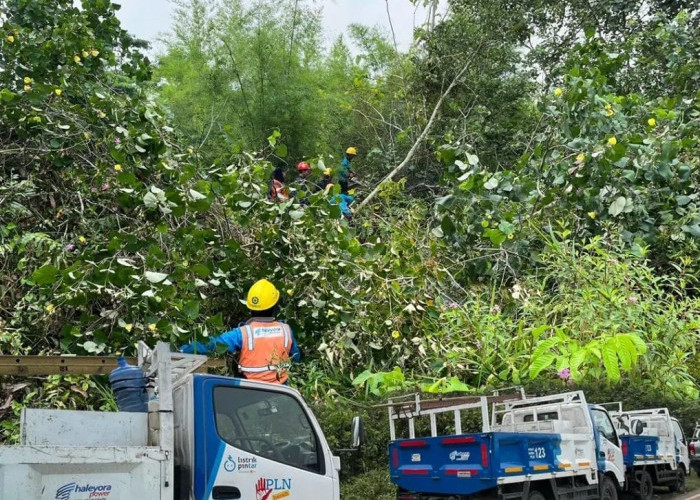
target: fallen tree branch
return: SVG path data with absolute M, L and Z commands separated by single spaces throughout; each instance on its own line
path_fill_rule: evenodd
M 389 173 L 385 178 L 380 181 L 374 189 L 358 206 L 358 211 L 370 203 L 377 194 L 383 185 L 390 180 L 404 168 L 411 161 L 421 143 L 424 141 L 433 125 L 440 109 L 445 99 L 452 90 L 459 82 L 461 78 L 470 66 L 472 61 L 470 60 L 455 77 L 447 88 L 442 94 L 438 100 L 433 110 L 428 122 L 402 162 Z M 476 54 L 480 51 L 477 49 Z

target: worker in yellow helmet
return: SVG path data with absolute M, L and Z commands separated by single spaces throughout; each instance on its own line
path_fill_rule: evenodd
M 214 352 L 218 343 L 227 346 L 229 352 L 240 352 L 238 364 L 239 370 L 247 379 L 264 382 L 288 384 L 288 369 L 292 361 L 300 361 L 300 351 L 290 327 L 284 322 L 276 319 L 280 292 L 269 280 L 263 279 L 258 281 L 249 289 L 246 302 L 248 309 L 252 311 L 253 317 L 232 330 L 213 338 L 206 345 L 195 341 L 179 349 L 186 353 L 205 353 Z
M 318 182 L 318 187 L 317 191 L 325 191 L 326 193 L 331 189 L 333 185 L 332 180 L 332 168 L 325 168 L 323 171 L 323 177 L 319 183 Z
M 339 184 L 341 187 L 341 193 L 347 195 L 349 188 L 349 180 L 356 176 L 352 169 L 351 163 L 357 154 L 357 151 L 355 147 L 350 147 L 346 149 L 339 173 L 338 180 Z

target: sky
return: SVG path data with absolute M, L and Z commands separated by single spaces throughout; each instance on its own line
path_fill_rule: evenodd
M 390 34 L 386 0 L 317 0 L 315 4 L 323 7 L 325 39 L 327 46 L 351 24 L 355 23 L 373 26 L 378 24 Z M 168 32 L 171 25 L 174 6 L 170 0 L 112 0 L 123 7 L 117 13 L 124 28 L 137 37 L 155 43 L 158 37 Z M 425 19 L 425 8 L 414 6 L 409 0 L 387 0 L 398 45 L 401 50 L 407 49 L 412 41 L 413 26 L 422 24 Z M 159 51 L 156 43 L 155 51 Z

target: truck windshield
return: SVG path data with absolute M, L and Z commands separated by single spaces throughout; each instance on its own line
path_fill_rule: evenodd
M 306 413 L 298 401 L 289 394 L 263 390 L 221 386 L 214 388 L 213 396 L 217 431 L 223 441 L 239 449 L 292 466 L 321 474 L 325 474 L 325 465 L 316 434 Z

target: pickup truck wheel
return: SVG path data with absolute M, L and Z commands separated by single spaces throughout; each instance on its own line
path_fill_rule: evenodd
M 669 486 L 669 492 L 675 492 L 682 493 L 686 491 L 686 476 L 685 471 L 682 467 L 678 469 L 676 479 L 674 483 Z
M 638 499 L 643 500 L 651 500 L 653 496 L 653 482 L 650 474 L 646 471 L 642 471 L 639 477 L 638 482 L 635 488 L 635 494 Z
M 610 477 L 605 476 L 602 478 L 601 489 L 601 500 L 618 500 L 617 489 L 614 482 Z
M 546 500 L 545 496 L 540 492 L 536 490 L 535 490 L 529 493 L 528 500 Z

